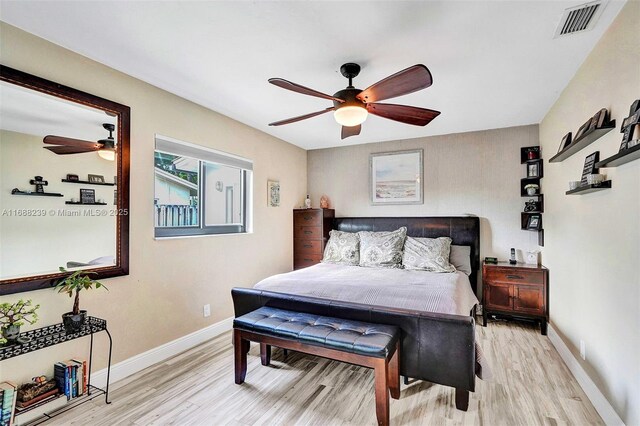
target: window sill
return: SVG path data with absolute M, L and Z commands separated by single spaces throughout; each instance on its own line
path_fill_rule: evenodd
M 245 235 L 249 235 L 255 233 L 252 231 L 248 232 L 237 233 L 215 234 L 207 234 L 195 235 L 173 236 L 168 236 L 160 237 L 154 236 L 154 240 L 163 240 L 184 239 L 195 238 L 218 237 L 225 237 Z

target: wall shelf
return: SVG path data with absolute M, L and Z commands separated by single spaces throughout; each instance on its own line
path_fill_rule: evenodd
M 59 193 L 51 193 L 25 192 L 19 191 L 17 192 L 12 192 L 12 195 L 33 196 L 38 196 L 57 197 L 63 197 L 63 194 Z
M 616 128 L 616 121 L 612 120 L 606 125 L 600 128 L 595 129 L 584 135 L 570 144 L 570 145 L 558 153 L 549 160 L 549 163 L 560 162 L 571 156 L 581 150 L 612 130 Z
M 117 185 L 114 183 L 102 182 L 98 182 L 80 181 L 82 180 L 74 181 L 66 179 L 62 179 L 61 181 L 65 183 L 81 184 L 86 185 L 94 185 L 109 186 L 113 186 Z
M 605 159 L 597 163 L 596 166 L 598 168 L 607 168 L 616 167 L 627 163 L 640 158 L 640 144 L 639 144 L 631 148 L 621 151 L 616 154 Z
M 566 195 L 581 195 L 602 190 L 606 189 L 610 189 L 612 187 L 611 180 L 607 180 L 597 185 L 584 185 L 572 190 L 566 192 Z
M 88 203 L 76 202 L 66 201 L 65 204 L 70 205 L 107 205 L 107 203 L 101 203 L 97 202 L 93 203 Z

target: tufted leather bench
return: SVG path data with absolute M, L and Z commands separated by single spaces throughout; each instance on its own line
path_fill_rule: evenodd
M 375 384 L 376 412 L 379 425 L 389 425 L 389 392 L 394 399 L 398 399 L 400 394 L 399 367 L 399 343 L 400 331 L 398 327 L 341 319 L 291 311 L 264 306 L 256 310 L 234 319 L 235 384 L 243 384 L 246 375 L 247 365 L 247 355 L 250 341 L 259 342 L 261 346 L 262 364 L 268 365 L 271 345 L 371 368 L 375 370 Z

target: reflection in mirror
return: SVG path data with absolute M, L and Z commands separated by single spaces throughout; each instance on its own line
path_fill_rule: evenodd
M 116 256 L 117 170 L 113 147 L 118 141 L 117 118 L 100 110 L 4 82 L 0 82 L 0 279 L 6 279 L 59 272 L 58 267 L 86 269 L 115 265 Z M 108 137 L 113 128 L 113 141 Z

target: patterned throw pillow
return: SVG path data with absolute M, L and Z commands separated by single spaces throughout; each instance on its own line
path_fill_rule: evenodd
M 359 263 L 359 249 L 360 241 L 358 233 L 341 232 L 343 231 L 332 230 L 330 233 L 330 238 L 326 246 L 322 262 L 325 263 L 329 263 L 351 265 L 357 266 Z
M 450 248 L 452 239 L 448 237 L 430 238 L 416 238 L 408 237 L 405 242 L 404 251 L 402 262 L 405 269 L 414 270 L 420 270 L 434 272 L 455 272 L 456 268 L 449 263 Z
M 389 232 L 379 232 L 361 231 L 357 233 L 360 235 L 360 266 L 371 267 L 394 268 L 402 268 L 402 252 L 406 237 L 407 227 L 402 227 L 397 230 Z

